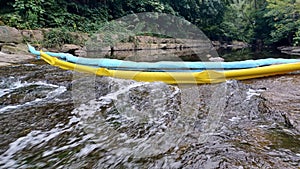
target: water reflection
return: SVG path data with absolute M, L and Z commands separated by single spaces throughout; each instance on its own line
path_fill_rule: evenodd
M 281 53 L 280 51 L 272 48 L 260 50 L 256 50 L 252 48 L 233 49 L 231 48 L 219 48 L 218 50 L 218 54 L 228 62 L 233 61 L 238 61 L 254 59 L 254 60 L 258 59 L 273 58 L 285 58 L 289 59 L 290 58 L 300 58 L 296 56 L 293 56 Z

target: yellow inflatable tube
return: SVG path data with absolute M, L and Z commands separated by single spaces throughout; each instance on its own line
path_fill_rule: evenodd
M 111 70 L 104 68 L 100 68 L 76 64 L 64 61 L 59 59 L 55 57 L 50 56 L 45 53 L 41 51 L 41 58 L 45 61 L 51 65 L 64 69 L 68 70 L 72 70 L 85 73 L 91 73 L 100 76 L 108 76 L 117 78 L 128 79 L 139 81 L 151 82 L 158 81 L 164 82 L 170 84 L 193 84 L 216 83 L 223 82 L 227 80 L 233 79 L 242 80 L 262 77 L 280 74 L 284 74 L 290 72 L 300 70 L 300 63 L 281 64 L 255 68 L 244 69 L 224 71 L 205 70 L 200 72 L 149 72 L 131 71 L 115 70 Z

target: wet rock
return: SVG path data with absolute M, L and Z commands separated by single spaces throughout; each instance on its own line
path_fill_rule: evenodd
M 18 29 L 6 26 L 0 26 L 0 42 L 11 43 L 22 43 L 23 39 L 22 35 L 20 31 Z
M 300 97 L 299 92 L 300 78 L 299 74 L 291 74 L 289 75 L 266 78 L 259 80 L 255 81 L 252 85 L 262 88 L 266 88 L 266 90 L 261 94 L 264 99 L 263 105 L 264 104 L 266 109 L 265 111 L 272 115 L 273 118 L 279 123 L 284 123 L 286 127 L 293 128 L 300 132 L 300 101 L 299 103 Z

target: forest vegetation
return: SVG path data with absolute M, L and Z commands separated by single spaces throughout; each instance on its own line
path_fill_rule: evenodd
M 268 45 L 300 45 L 300 0 L 13 0 L 0 0 L 0 20 L 3 24 L 23 29 L 53 28 L 71 31 L 78 31 L 90 33 L 98 30 L 106 23 L 112 20 L 131 14 L 145 12 L 157 12 L 166 13 L 182 17 L 199 27 L 211 40 L 227 41 L 238 40 L 253 44 L 260 43 Z

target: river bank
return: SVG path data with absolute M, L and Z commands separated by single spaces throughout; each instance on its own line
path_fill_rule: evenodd
M 73 40 L 75 44 L 64 44 L 58 45 L 59 41 L 55 43 L 52 39 L 46 39 L 49 35 L 50 31 L 52 38 L 61 38 L 59 33 L 55 33 L 51 32 L 51 29 L 29 30 L 19 30 L 15 28 L 6 26 L 0 26 L 0 50 L 2 58 L 0 61 L 2 65 L 9 65 L 15 63 L 17 61 L 21 62 L 34 57 L 29 57 L 30 54 L 27 49 L 26 43 L 29 43 L 36 47 L 45 51 L 64 52 L 70 53 L 76 56 L 86 57 L 89 56 L 106 57 L 117 56 L 119 60 L 125 58 L 129 59 L 138 56 L 145 61 L 151 61 L 151 58 L 161 58 L 166 56 L 165 54 L 178 56 L 199 55 L 198 57 L 208 58 L 208 60 L 215 61 L 224 61 L 214 53 L 215 48 L 225 47 L 236 48 L 234 49 L 249 47 L 246 43 L 234 41 L 229 44 L 223 44 L 217 41 L 212 42 L 205 38 L 201 40 L 166 38 L 146 36 L 135 36 L 119 37 L 115 35 L 108 40 L 107 39 L 106 35 L 100 34 L 95 34 L 90 36 L 84 33 L 78 33 L 72 32 L 68 33 L 69 38 Z M 108 41 L 111 43 L 105 43 Z M 44 47 L 46 46 L 52 46 L 50 47 Z
M 47 39 L 44 39 L 51 30 L 50 29 L 30 30 L 18 30 L 18 29 L 6 26 L 0 26 L 0 51 L 1 53 L 0 66 L 10 65 L 25 61 L 34 58 L 28 51 L 26 43 L 30 43 L 39 49 L 46 51 L 63 52 L 70 53 L 76 56 L 87 57 L 102 57 L 126 60 L 143 61 L 176 60 L 199 60 L 199 58 L 204 61 L 225 61 L 216 52 L 217 49 L 226 49 L 237 50 L 251 47 L 247 44 L 242 42 L 235 41 L 228 43 L 222 43 L 217 41 L 201 40 L 180 39 L 172 38 L 163 38 L 147 36 L 135 36 L 133 37 L 129 36 L 118 40 L 119 36 L 112 37 L 117 41 L 109 45 L 105 44 L 106 37 L 102 34 L 95 34 L 91 36 L 84 33 L 72 33 L 70 34 L 77 44 L 69 44 L 55 45 L 47 48 L 43 46 L 43 42 Z M 300 47 L 294 47 L 285 46 L 276 48 L 284 54 L 299 56 L 300 54 Z M 170 58 L 170 56 L 175 56 L 175 58 Z

